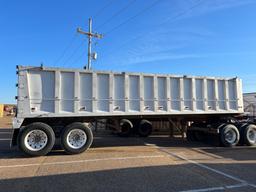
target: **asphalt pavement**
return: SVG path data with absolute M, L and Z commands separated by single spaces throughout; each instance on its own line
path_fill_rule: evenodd
M 160 191 L 184 191 L 191 192 L 214 191 L 228 191 L 232 192 L 239 191 L 256 191 L 256 148 L 243 146 L 232 148 L 225 148 L 197 142 L 192 143 L 180 138 L 170 138 L 167 136 L 154 136 L 147 138 L 134 137 L 126 138 L 121 138 L 114 135 L 106 134 L 96 134 L 94 140 L 93 144 L 89 150 L 79 155 L 67 155 L 60 149 L 52 151 L 49 155 L 41 157 L 27 157 L 15 148 L 10 149 L 9 146 L 12 130 L 8 129 L 0 129 L 0 191 L 7 192 L 16 191 L 63 191 L 128 191 L 151 192 Z

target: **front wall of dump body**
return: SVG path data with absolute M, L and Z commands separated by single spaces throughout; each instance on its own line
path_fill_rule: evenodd
M 93 117 L 110 116 L 171 115 L 221 114 L 236 114 L 243 113 L 242 85 L 240 79 L 236 78 L 228 78 L 230 79 L 207 77 L 183 76 L 134 73 L 122 73 L 65 69 L 54 68 L 26 67 L 18 66 L 18 118 L 49 117 Z

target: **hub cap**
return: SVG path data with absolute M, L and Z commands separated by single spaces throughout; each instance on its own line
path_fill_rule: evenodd
M 70 131 L 67 136 L 67 142 L 68 146 L 74 149 L 78 149 L 82 148 L 85 144 L 87 140 L 87 136 L 85 132 L 83 130 L 79 129 L 74 129 Z
M 236 134 L 237 133 L 233 130 L 230 130 L 226 132 L 225 135 L 225 140 L 229 143 L 231 144 L 235 142 L 237 137 Z
M 40 130 L 33 130 L 31 131 L 25 136 L 24 143 L 26 147 L 27 148 L 32 151 L 38 151 L 42 149 L 47 145 L 48 137 L 46 133 L 44 131 Z

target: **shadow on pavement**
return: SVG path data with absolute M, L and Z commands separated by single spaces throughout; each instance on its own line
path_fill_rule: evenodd
M 63 191 L 61 192 L 70 191 L 74 192 L 79 191 L 92 191 L 96 192 L 101 191 L 122 192 L 139 191 L 137 192 L 176 191 L 210 188 L 213 187 L 221 187 L 238 184 L 238 182 L 234 180 L 199 167 L 193 164 L 182 164 L 178 165 L 170 165 L 132 168 L 114 169 L 99 171 L 61 174 L 42 176 L 38 176 L 23 178 L 6 179 L 0 181 L 0 187 L 1 191 L 6 191 L 10 192 L 15 191 L 35 191 L 39 192 L 43 191 L 52 192 Z M 255 188 L 251 188 L 247 186 L 247 187 L 238 188 L 238 191 L 255 191 Z M 256 177 L 256 173 L 252 171 L 244 178 L 249 178 Z M 218 164 L 208 165 L 211 166 L 218 166 Z M 239 167 L 240 165 L 236 164 L 232 166 Z M 230 165 L 222 165 L 227 167 Z M 252 165 L 255 169 L 255 164 Z
M 201 149 L 196 152 L 203 153 L 209 153 L 206 155 L 217 155 L 221 157 L 226 158 L 242 161 L 243 160 L 256 160 L 256 147 L 246 147 L 242 148 L 238 147 L 232 148 L 216 147 L 209 142 L 208 143 L 196 142 L 189 142 L 185 139 L 179 138 L 171 138 L 167 136 L 159 136 L 157 135 L 146 138 L 138 137 L 132 137 L 124 138 L 113 135 L 103 135 L 95 134 L 94 140 L 91 149 L 103 148 L 116 147 L 120 147 L 145 146 L 149 144 L 151 145 L 155 145 L 159 147 L 174 148 L 187 148 L 192 150 Z M 23 158 L 26 156 L 17 150 L 17 147 L 10 149 L 10 145 L 8 141 L 4 142 L 0 142 L 0 159 L 17 158 Z M 61 148 L 58 143 L 54 148 L 54 150 L 48 155 L 50 156 L 61 155 L 65 155 L 65 153 Z

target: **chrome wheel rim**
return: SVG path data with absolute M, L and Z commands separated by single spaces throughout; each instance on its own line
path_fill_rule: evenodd
M 27 133 L 24 139 L 24 143 L 27 149 L 29 149 L 31 151 L 39 151 L 41 150 L 46 146 L 48 141 L 48 137 L 46 133 L 45 132 L 41 130 L 36 129 Z
M 69 147 L 71 147 L 73 149 L 78 149 L 82 148 L 85 144 L 87 140 L 87 136 L 85 132 L 86 131 L 84 131 L 80 129 L 74 129 L 70 131 L 67 136 L 66 141 Z
M 236 134 L 237 133 L 233 130 L 228 130 L 225 134 L 225 140 L 229 143 L 231 144 L 235 142 L 237 137 Z

